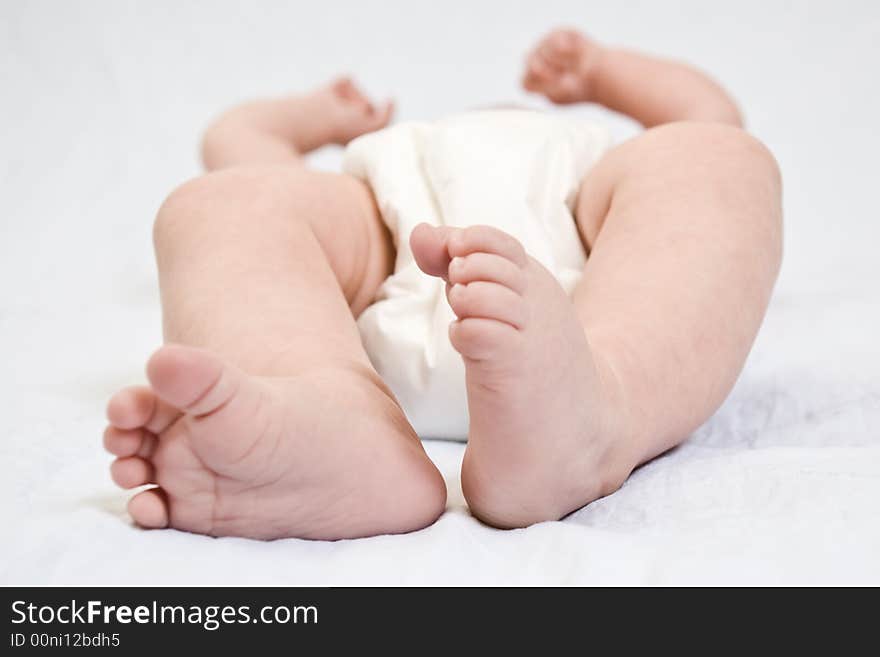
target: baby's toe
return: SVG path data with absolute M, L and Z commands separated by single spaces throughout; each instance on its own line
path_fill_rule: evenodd
M 105 449 L 110 453 L 118 457 L 138 456 L 149 458 L 154 450 L 157 441 L 156 436 L 142 428 L 126 430 L 111 425 L 106 428 L 103 440 Z
M 169 523 L 169 518 L 167 500 L 161 489 L 149 489 L 136 495 L 128 502 L 128 511 L 134 521 L 143 528 L 154 529 L 167 527 Z
M 452 284 L 466 284 L 477 281 L 494 282 L 509 288 L 515 292 L 522 294 L 525 288 L 526 278 L 523 268 L 515 264 L 512 260 L 492 253 L 476 252 L 465 256 L 460 256 L 453 258 L 448 267 L 448 281 Z
M 159 399 L 151 388 L 144 386 L 132 386 L 121 390 L 111 397 L 107 407 L 107 417 L 111 426 L 121 430 L 133 430 L 143 428 L 154 434 L 158 434 L 165 430 L 169 425 L 181 415 L 180 411 Z
M 122 488 L 127 489 L 134 488 L 146 484 L 155 483 L 155 470 L 152 463 L 145 459 L 135 456 L 116 459 L 111 465 L 111 477 L 116 484 Z
M 213 354 L 205 350 L 179 345 L 166 345 L 153 354 L 147 365 L 147 375 L 157 395 L 168 405 L 184 410 L 193 415 L 204 415 L 222 407 L 236 394 L 243 377 L 242 373 L 225 364 Z
M 448 252 L 451 257 L 465 256 L 477 252 L 491 253 L 508 259 L 518 266 L 523 267 L 527 264 L 527 258 L 525 250 L 520 242 L 508 233 L 489 226 L 475 225 L 456 231 L 449 236 L 448 243 Z
M 489 360 L 497 357 L 502 350 L 506 350 L 515 345 L 521 334 L 509 324 L 489 319 L 477 318 L 466 318 L 451 322 L 449 329 L 449 335 L 450 341 L 455 350 L 464 357 L 471 360 Z
M 425 223 L 421 223 L 412 230 L 409 240 L 411 250 L 418 267 L 427 274 L 438 277 L 446 277 L 450 259 L 448 251 L 448 241 L 449 237 L 455 229 L 444 226 L 435 226 Z
M 480 318 L 503 322 L 517 328 L 522 328 L 525 322 L 525 309 L 522 297 L 511 289 L 496 283 L 481 281 L 476 281 L 466 285 L 458 284 L 449 286 L 447 293 L 447 298 L 451 308 L 459 319 L 472 318 Z
M 134 429 L 144 426 L 150 419 L 154 410 L 156 399 L 155 395 L 150 388 L 143 386 L 133 386 L 122 389 L 112 396 L 108 403 L 106 415 L 111 425 L 121 429 Z

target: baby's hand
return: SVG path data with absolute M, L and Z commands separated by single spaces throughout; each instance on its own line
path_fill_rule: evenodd
M 383 128 L 389 123 L 394 111 L 394 102 L 389 100 L 377 105 L 356 86 L 351 79 L 344 77 L 335 80 L 322 91 L 326 101 L 324 118 L 333 128 L 333 141 L 342 145 L 363 134 Z
M 575 30 L 567 29 L 556 29 L 545 36 L 528 56 L 522 83 L 526 90 L 542 94 L 555 103 L 562 104 L 591 101 L 592 95 L 590 85 L 591 71 L 601 50 L 600 46 Z

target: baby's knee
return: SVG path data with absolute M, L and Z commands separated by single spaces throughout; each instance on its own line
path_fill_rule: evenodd
M 697 143 L 724 157 L 731 168 L 739 173 L 742 181 L 761 187 L 768 194 L 768 200 L 776 202 L 781 195 L 782 183 L 781 170 L 775 157 L 763 142 L 742 128 L 730 126 L 703 124 L 688 125 L 688 129 L 695 132 L 694 138 Z
M 281 209 L 281 216 L 287 217 L 291 214 L 283 211 L 287 200 L 295 197 L 298 188 L 305 184 L 299 172 L 291 167 L 235 167 L 208 173 L 185 182 L 170 193 L 159 209 L 154 224 L 154 239 L 158 247 L 168 240 L 177 240 L 185 237 L 190 232 L 198 233 L 207 226 L 215 226 L 220 222 L 227 225 L 231 223 L 252 224 L 262 216 L 276 216 Z M 296 220 L 295 214 L 289 220 Z
M 782 200 L 782 176 L 777 160 L 765 144 L 741 128 L 716 124 L 686 122 L 678 124 L 670 124 L 668 134 L 662 136 L 668 141 L 675 140 L 688 149 L 690 166 L 695 184 L 706 184 L 723 202 L 735 207 L 737 211 L 731 214 L 745 235 L 749 237 L 754 257 L 761 259 L 777 271 L 782 259 L 783 225 Z
M 241 204 L 246 196 L 251 193 L 252 182 L 249 176 L 231 168 L 206 174 L 192 179 L 180 185 L 169 194 L 158 210 L 154 224 L 154 241 L 158 247 L 168 240 L 179 240 L 188 231 L 199 225 L 236 216 L 240 213 L 230 212 L 232 206 Z
M 782 226 L 782 178 L 779 166 L 771 151 L 759 140 L 741 128 L 717 123 L 685 121 L 667 124 L 654 128 L 623 144 L 610 154 L 609 165 L 618 194 L 624 188 L 636 195 L 643 194 L 646 180 L 654 188 L 660 183 L 671 190 L 675 188 L 704 195 L 707 191 L 718 201 L 736 206 L 737 212 L 732 213 L 753 238 L 766 245 L 769 255 L 777 259 L 781 258 Z
M 759 180 L 766 184 L 769 190 L 777 195 L 781 192 L 782 177 L 777 161 L 765 144 L 742 128 L 737 126 L 708 122 L 684 121 L 662 125 L 647 131 L 641 137 L 645 147 L 661 158 L 675 157 L 680 164 L 703 168 L 708 172 L 715 171 L 732 183 Z M 732 172 L 740 176 L 731 177 Z
M 717 183 L 723 190 L 727 198 L 735 199 L 741 210 L 736 215 L 746 231 L 752 235 L 755 256 L 762 254 L 778 270 L 782 257 L 783 220 L 782 203 L 782 175 L 777 160 L 765 144 L 744 130 L 719 125 L 720 130 L 713 130 L 707 137 L 706 143 L 713 152 L 713 162 L 724 161 L 718 165 L 723 177 Z

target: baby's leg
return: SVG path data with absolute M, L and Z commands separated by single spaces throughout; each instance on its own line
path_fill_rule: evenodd
M 167 342 L 146 367 L 151 387 L 124 389 L 110 401 L 105 445 L 118 457 L 111 468 L 114 480 L 126 489 L 150 483 L 160 486 L 135 496 L 128 507 L 136 523 L 146 527 L 173 527 L 199 533 L 272 538 L 289 536 L 332 539 L 411 530 L 430 524 L 445 507 L 445 485 L 396 402 L 372 368 L 360 342 L 353 315 L 369 304 L 377 286 L 390 273 L 393 250 L 367 187 L 350 177 L 310 172 L 299 166 L 231 167 L 187 183 L 172 194 L 159 212 L 154 231 Z
M 618 488 L 636 466 L 680 442 L 721 404 L 737 377 L 764 314 L 780 260 L 781 235 L 780 180 L 772 155 L 742 130 L 717 124 L 677 123 L 651 130 L 610 152 L 587 178 L 580 193 L 576 219 L 592 252 L 572 304 L 554 278 L 509 235 L 487 227 L 447 230 L 423 226 L 413 232 L 412 247 L 423 271 L 448 279 L 448 299 L 459 320 L 452 324 L 449 336 L 465 362 L 471 427 L 462 472 L 463 491 L 473 512 L 494 525 L 512 527 L 558 518 Z
M 764 316 L 781 261 L 782 247 L 781 177 L 773 157 L 762 144 L 738 128 L 706 123 L 673 123 L 649 131 L 611 152 L 583 183 L 576 211 L 581 234 L 592 250 L 581 282 L 574 292 L 574 306 L 594 351 L 603 354 L 612 366 L 627 408 L 632 464 L 644 462 L 679 443 L 710 416 L 726 398 L 740 372 Z

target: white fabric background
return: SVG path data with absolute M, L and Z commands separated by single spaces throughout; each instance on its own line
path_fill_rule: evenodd
M 877 204 L 880 98 L 880 10 L 874 2 L 522 2 L 163 2 L 7 0 L 0 5 L 0 462 L 2 528 L 0 583 L 169 584 L 201 583 L 276 584 L 401 583 L 590 584 L 611 583 L 880 583 L 880 311 Z M 327 543 L 290 540 L 265 543 L 136 530 L 124 514 L 125 495 L 111 485 L 100 444 L 104 399 L 119 386 L 142 380 L 142 363 L 160 341 L 158 298 L 150 242 L 151 218 L 171 187 L 197 172 L 197 134 L 217 109 L 248 96 L 308 88 L 341 71 L 352 72 L 375 94 L 395 93 L 402 119 L 423 119 L 502 100 L 541 104 L 516 88 L 523 51 L 547 28 L 569 22 L 607 40 L 693 60 L 714 73 L 741 101 L 753 132 L 775 150 L 784 172 L 787 225 L 786 262 L 766 324 L 738 385 L 719 413 L 684 446 L 640 469 L 619 492 L 560 521 L 508 533 L 489 529 L 468 516 L 457 487 L 460 444 L 428 444 L 450 483 L 450 510 L 436 525 L 412 535 Z M 620 139 L 636 129 L 617 117 L 609 123 Z M 321 167 L 335 167 L 339 152 L 329 151 L 314 158 Z

